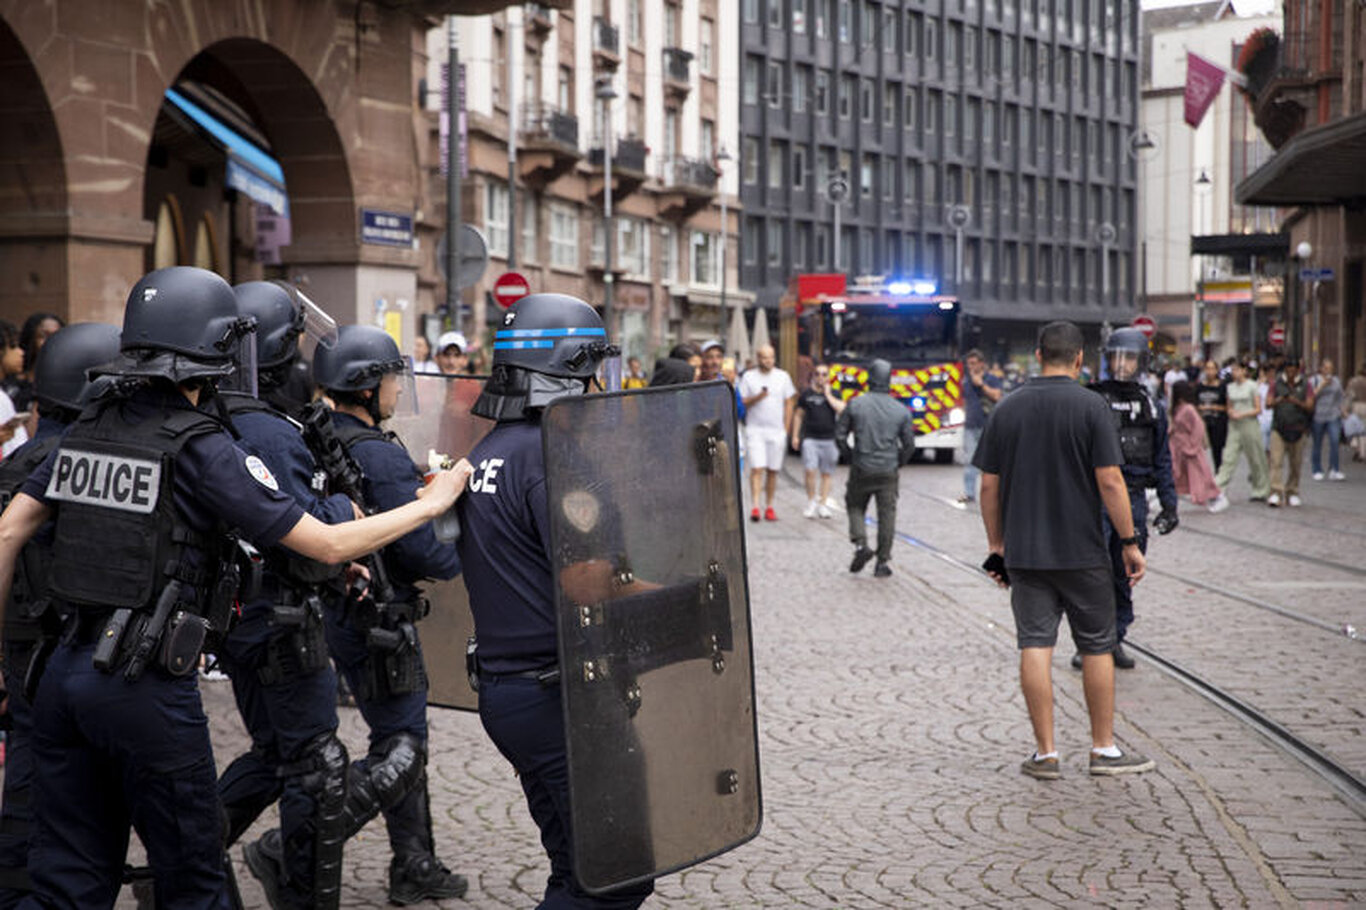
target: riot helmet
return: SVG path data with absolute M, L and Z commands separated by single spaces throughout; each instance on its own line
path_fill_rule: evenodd
M 345 325 L 339 329 L 336 342 L 331 347 L 319 346 L 313 359 L 313 380 L 337 401 L 363 405 L 377 424 L 388 414 L 381 416 L 379 404 L 379 387 L 385 375 L 394 374 L 411 378 L 410 361 L 402 355 L 394 339 L 378 327 L 366 325 Z M 416 400 L 411 390 L 399 393 L 409 402 Z M 359 394 L 372 389 L 372 395 Z
M 1114 330 L 1106 339 L 1103 348 L 1104 374 L 1111 380 L 1123 382 L 1136 382 L 1148 370 L 1149 344 L 1146 336 L 1138 328 L 1126 327 Z
M 527 410 L 542 408 L 558 397 L 585 393 L 603 359 L 619 354 L 619 349 L 609 343 L 601 317 L 592 306 L 568 294 L 538 293 L 522 298 L 509 309 L 495 335 L 491 376 L 472 408 L 474 414 L 498 421 L 524 420 Z
M 120 331 L 117 326 L 101 323 L 79 323 L 64 327 L 50 336 L 39 350 L 34 368 L 34 394 L 46 414 L 54 410 L 56 416 L 63 412 L 78 413 L 93 396 L 101 381 L 88 379 L 87 370 L 110 362 L 118 356 L 120 347 Z
M 200 268 L 177 266 L 151 271 L 135 284 L 127 300 L 121 336 L 121 359 L 101 371 L 132 377 L 162 378 L 177 382 L 200 377 L 216 378 L 229 374 L 234 369 L 238 345 L 252 330 L 252 320 L 240 317 L 231 287 L 220 276 Z
M 335 321 L 294 286 L 280 281 L 252 281 L 237 285 L 233 289 L 241 315 L 255 317 L 257 325 L 257 362 L 259 370 L 268 371 L 290 362 L 300 354 L 300 337 L 305 335 L 322 346 L 329 347 L 336 342 L 337 330 Z
M 867 386 L 869 391 L 878 392 L 889 392 L 891 383 L 891 365 L 888 361 L 881 359 L 875 359 L 869 364 L 868 371 Z

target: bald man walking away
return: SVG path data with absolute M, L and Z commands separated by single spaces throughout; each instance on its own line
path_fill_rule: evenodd
M 1035 752 L 1021 764 L 1024 774 L 1046 780 L 1062 776 L 1055 746 L 1051 664 L 1061 616 L 1066 615 L 1082 662 L 1083 683 L 1091 730 L 1090 774 L 1113 775 L 1151 770 L 1155 763 L 1138 753 L 1119 751 L 1113 737 L 1116 610 L 1110 561 L 1101 519 L 1102 502 L 1123 547 L 1123 560 L 1131 586 L 1142 578 L 1146 564 L 1135 533 L 1125 481 L 1120 468 L 1123 458 L 1118 435 L 1105 400 L 1077 383 L 1082 363 L 1083 335 L 1071 322 L 1053 322 L 1041 329 L 1036 353 L 1042 372 L 994 407 L 973 461 L 982 472 L 980 505 L 990 553 L 984 566 L 1002 587 L 1010 586 L 1019 649 L 1021 685 L 1036 739 Z
M 756 351 L 757 366 L 744 373 L 739 384 L 739 393 L 746 412 L 746 456 L 751 467 L 750 476 L 752 510 L 751 520 L 757 522 L 761 517 L 760 501 L 761 487 L 765 495 L 765 507 L 761 516 L 769 521 L 777 521 L 774 504 L 778 476 L 787 447 L 786 428 L 790 427 L 796 394 L 796 389 L 788 373 L 777 367 L 775 349 L 770 345 L 762 345 Z

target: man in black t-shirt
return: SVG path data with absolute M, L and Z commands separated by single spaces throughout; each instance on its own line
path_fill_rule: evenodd
M 1082 364 L 1083 336 L 1073 323 L 1054 322 L 1041 329 L 1037 353 L 1043 372 L 994 407 L 973 460 L 982 473 L 980 503 L 990 551 L 986 567 L 1001 586 L 1010 586 L 1019 647 L 1021 683 L 1036 738 L 1036 752 L 1021 765 L 1025 774 L 1045 780 L 1061 776 L 1054 740 L 1051 680 L 1051 662 L 1060 619 L 1066 613 L 1078 651 L 1083 654 L 1083 677 L 1092 735 L 1089 769 L 1094 776 L 1150 771 L 1154 762 L 1136 753 L 1119 751 L 1113 740 L 1115 612 L 1112 572 L 1101 520 L 1102 502 L 1123 544 L 1123 557 L 1131 585 L 1141 579 L 1146 565 L 1134 529 L 1126 485 L 1120 467 L 1123 461 L 1119 438 L 1104 400 L 1076 383 Z
M 838 452 L 835 440 L 836 420 L 846 404 L 829 389 L 829 366 L 819 363 L 813 370 L 809 387 L 799 395 L 793 418 L 790 434 L 792 449 L 801 453 L 805 472 L 805 484 L 809 502 L 803 513 L 806 518 L 830 518 L 839 507 L 829 496 L 833 474 L 838 461 Z

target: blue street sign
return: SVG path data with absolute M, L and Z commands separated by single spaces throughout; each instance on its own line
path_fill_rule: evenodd
M 361 208 L 361 242 L 365 243 L 412 248 L 413 242 L 413 220 L 412 215 Z
M 1325 267 L 1323 268 L 1301 268 L 1299 275 L 1301 281 L 1331 281 L 1335 279 L 1334 269 Z

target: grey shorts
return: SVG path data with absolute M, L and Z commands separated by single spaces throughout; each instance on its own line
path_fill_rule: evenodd
M 1084 655 L 1112 652 L 1117 642 L 1115 602 L 1111 567 L 1105 567 L 1070 570 L 1038 570 L 1010 568 L 1011 598 L 1019 648 L 1052 647 L 1056 644 L 1060 618 L 1066 614 L 1077 650 Z
M 822 439 L 804 439 L 801 444 L 801 453 L 804 469 L 808 471 L 818 471 L 822 474 L 833 474 L 838 462 L 838 451 L 834 440 Z

